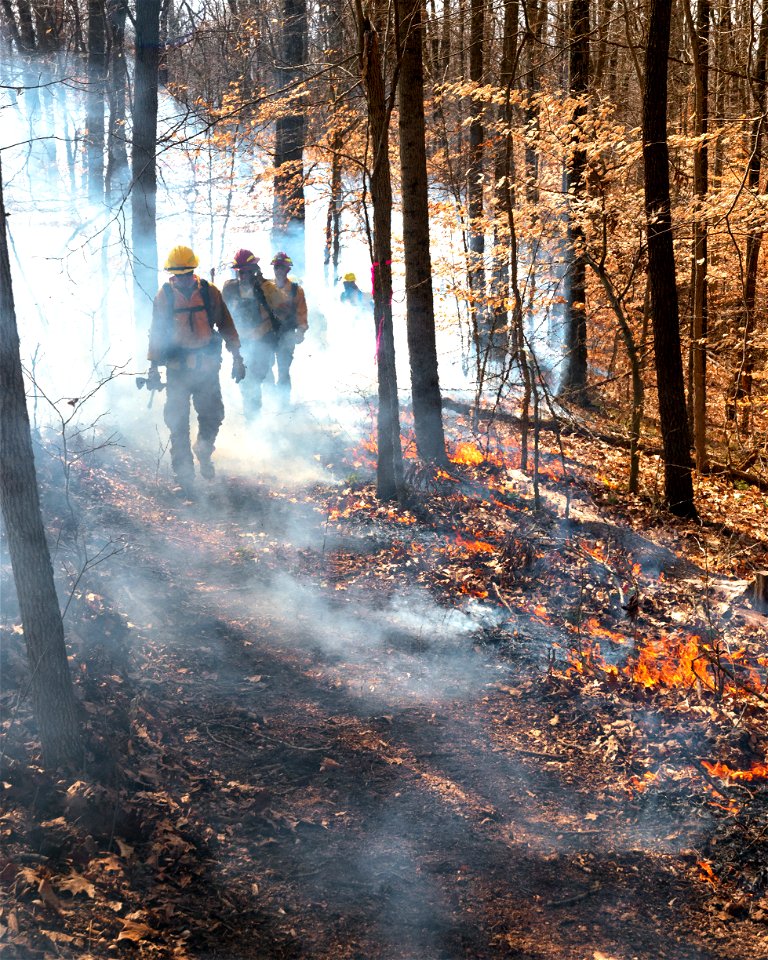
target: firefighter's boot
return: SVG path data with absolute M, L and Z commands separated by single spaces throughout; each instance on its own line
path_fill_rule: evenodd
M 193 448 L 199 463 L 199 468 L 201 476 L 207 480 L 211 480 L 215 478 L 215 468 L 211 459 L 214 445 L 198 437 Z

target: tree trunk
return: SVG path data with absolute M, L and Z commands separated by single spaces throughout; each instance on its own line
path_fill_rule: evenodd
M 20 33 L 23 46 L 25 51 L 32 52 L 37 49 L 37 44 L 35 34 L 31 7 L 28 0 L 18 0 L 17 4 L 19 15 Z
M 396 7 L 402 51 L 399 85 L 399 119 L 407 322 L 412 397 L 417 447 L 420 458 L 441 463 L 446 460 L 437 360 L 430 245 L 425 139 L 424 93 L 422 51 L 421 0 L 397 0 Z
M 755 308 L 760 252 L 763 238 L 762 217 L 747 235 L 745 255 L 744 284 L 739 327 L 743 329 L 741 363 L 735 378 L 734 401 L 731 405 L 731 418 L 740 415 L 742 433 L 746 434 L 749 430 L 752 384 L 755 362 L 755 349 L 753 343 L 756 326 Z M 764 9 L 761 24 L 753 77 L 754 100 L 757 108 L 757 115 L 752 126 L 750 152 L 747 173 L 747 187 L 752 197 L 759 192 L 762 166 L 762 149 L 766 116 L 766 92 L 768 88 L 768 9 Z
M 275 130 L 275 165 L 272 239 L 275 248 L 288 250 L 291 254 L 297 275 L 304 275 L 304 258 L 305 210 L 303 157 L 305 138 L 305 115 L 301 102 L 294 100 L 277 118 Z M 283 0 L 282 41 L 282 56 L 276 71 L 277 84 L 284 96 L 290 94 L 301 78 L 307 50 L 307 0 Z
M 2 10 L 5 27 L 4 33 L 16 46 L 17 50 L 23 52 L 24 48 L 19 27 L 16 20 L 11 0 L 0 0 L 0 10 Z
M 378 368 L 377 475 L 377 496 L 383 500 L 401 499 L 403 489 L 403 470 L 392 315 L 391 228 L 392 196 L 387 142 L 389 122 L 378 35 L 370 19 L 363 14 L 361 0 L 357 0 L 360 60 L 361 73 L 368 103 L 368 115 L 373 153 L 373 162 L 370 182 L 373 207 L 373 283 L 376 349 Z
M 125 29 L 128 10 L 128 0 L 107 0 L 107 15 L 109 46 L 109 74 L 108 85 L 109 119 L 107 145 L 106 193 L 108 198 L 122 197 L 129 183 L 129 170 L 126 131 L 126 114 L 127 66 L 125 54 Z
M 645 82 L 642 117 L 645 194 L 648 252 L 648 276 L 651 295 L 658 397 L 665 466 L 665 500 L 670 510 L 679 516 L 695 517 L 688 424 L 686 412 L 670 202 L 669 157 L 667 134 L 667 93 L 671 11 L 672 0 L 650 0 L 650 16 L 645 63 Z
M 158 266 L 156 223 L 156 157 L 157 133 L 160 0 L 144 0 L 137 9 L 136 26 L 136 45 L 132 151 L 132 191 L 131 195 L 134 310 L 138 337 L 141 341 L 148 332 L 153 298 L 157 292 Z
M 469 285 L 471 296 L 470 302 L 475 339 L 482 348 L 487 346 L 488 323 L 487 318 L 485 266 L 485 229 L 483 203 L 483 163 L 484 157 L 483 104 L 468 97 L 468 105 L 470 112 L 467 178 L 467 201 L 469 245 Z M 472 88 L 481 86 L 483 79 L 485 0 L 471 0 L 470 19 L 469 74 Z
M 695 84 L 694 134 L 698 139 L 694 154 L 694 192 L 698 201 L 694 224 L 692 276 L 693 296 L 692 325 L 692 381 L 693 432 L 696 467 L 701 473 L 707 469 L 707 423 L 706 418 L 708 309 L 707 286 L 708 256 L 708 228 L 704 209 L 708 190 L 708 147 L 705 139 L 708 129 L 709 101 L 709 64 L 710 0 L 698 0 L 695 25 L 688 2 L 686 6 L 692 35 Z
M 73 767 L 79 763 L 82 753 L 74 692 L 68 665 L 63 625 L 54 583 L 51 561 L 40 511 L 37 482 L 22 371 L 8 251 L 6 217 L 2 194 L 2 173 L 0 167 L 0 502 L 20 609 L 29 665 L 33 704 L 39 728 L 45 765 Z
M 575 109 L 573 119 L 574 129 L 572 147 L 566 170 L 566 187 L 571 208 L 568 214 L 568 229 L 566 249 L 565 299 L 566 343 L 567 358 L 561 391 L 572 402 L 583 405 L 588 402 L 587 381 L 588 368 L 586 304 L 586 264 L 584 248 L 585 237 L 579 208 L 586 197 L 585 173 L 586 155 L 579 126 L 580 120 L 586 113 L 586 105 L 582 102 Z M 572 0 L 570 7 L 570 37 L 569 80 L 571 97 L 583 98 L 587 95 L 589 83 L 589 0 Z
M 104 151 L 105 129 L 104 118 L 106 61 L 106 40 L 104 0 L 89 0 L 88 7 L 88 88 L 86 126 L 87 126 L 86 147 L 89 199 L 93 202 L 103 201 L 105 187 L 104 166 Z
M 327 282 L 333 283 L 338 278 L 340 253 L 340 237 L 343 196 L 342 169 L 342 152 L 348 127 L 339 108 L 344 99 L 339 90 L 347 78 L 335 71 L 329 76 L 330 110 L 329 122 L 331 126 L 329 149 L 331 153 L 331 170 L 329 203 L 326 222 L 326 236 L 324 261 Z M 326 2 L 321 7 L 325 36 L 325 42 L 327 62 L 335 62 L 340 57 L 344 42 L 343 25 L 339 9 L 334 2 Z

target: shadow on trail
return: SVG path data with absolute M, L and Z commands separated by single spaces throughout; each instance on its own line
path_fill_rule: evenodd
M 658 852 L 613 847 L 610 835 L 562 841 L 557 814 L 589 802 L 557 770 L 525 768 L 517 758 L 499 751 L 479 705 L 493 681 L 510 669 L 471 650 L 472 622 L 415 593 L 400 603 L 343 603 L 254 558 L 247 574 L 225 548 L 250 496 L 246 490 L 233 512 L 213 503 L 202 521 L 186 508 L 168 512 L 165 530 L 145 529 L 140 562 L 125 566 L 113 598 L 142 628 L 143 639 L 133 643 L 134 681 L 147 702 L 163 703 L 172 725 L 165 748 L 176 764 L 166 788 L 180 807 L 193 810 L 196 823 L 208 826 L 210 864 L 183 892 L 192 912 L 214 903 L 216 922 L 195 956 L 247 960 L 257 957 L 374 958 L 384 960 L 514 957 L 524 960 L 582 960 L 597 951 L 676 960 L 715 960 L 722 955 L 699 943 L 680 904 L 698 910 L 696 893 Z M 252 532 L 288 533 L 305 546 L 319 543 L 323 520 L 305 504 L 274 503 L 264 488 L 253 493 Z M 652 924 L 641 917 L 638 902 L 654 904 Z

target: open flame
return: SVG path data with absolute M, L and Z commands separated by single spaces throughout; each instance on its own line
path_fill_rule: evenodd
M 641 776 L 635 775 L 631 777 L 627 783 L 627 790 L 632 794 L 638 794 L 642 793 L 652 784 L 658 781 L 660 775 L 651 771 L 647 771 Z
M 492 553 L 496 550 L 492 545 L 484 541 L 465 538 L 457 533 L 455 540 L 455 544 L 469 553 Z
M 458 442 L 453 452 L 449 457 L 452 462 L 470 466 L 477 466 L 485 460 L 485 456 L 481 450 L 475 445 L 469 442 Z
M 593 638 L 606 639 L 615 644 L 623 644 L 627 642 L 627 638 L 622 634 L 603 627 L 595 617 L 589 617 L 581 627 Z
M 710 667 L 703 654 L 700 637 L 692 635 L 685 639 L 674 637 L 648 641 L 641 651 L 635 664 L 625 668 L 624 672 L 635 682 L 647 688 L 662 686 L 669 688 L 689 687 L 697 683 L 704 683 L 710 689 L 714 686 Z
M 702 764 L 711 775 L 717 777 L 722 780 L 739 781 L 751 781 L 757 779 L 768 779 L 768 765 L 764 762 L 759 762 L 755 764 L 748 770 L 740 770 L 732 768 L 721 762 L 712 763 L 704 760 Z

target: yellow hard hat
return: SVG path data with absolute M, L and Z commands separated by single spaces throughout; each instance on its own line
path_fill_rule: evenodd
M 199 262 L 198 258 L 190 247 L 182 245 L 176 245 L 169 253 L 164 266 L 164 270 L 177 274 L 191 272 L 198 266 Z
M 343 282 L 347 283 L 348 282 L 356 282 L 356 276 L 354 273 L 350 272 L 343 276 Z

